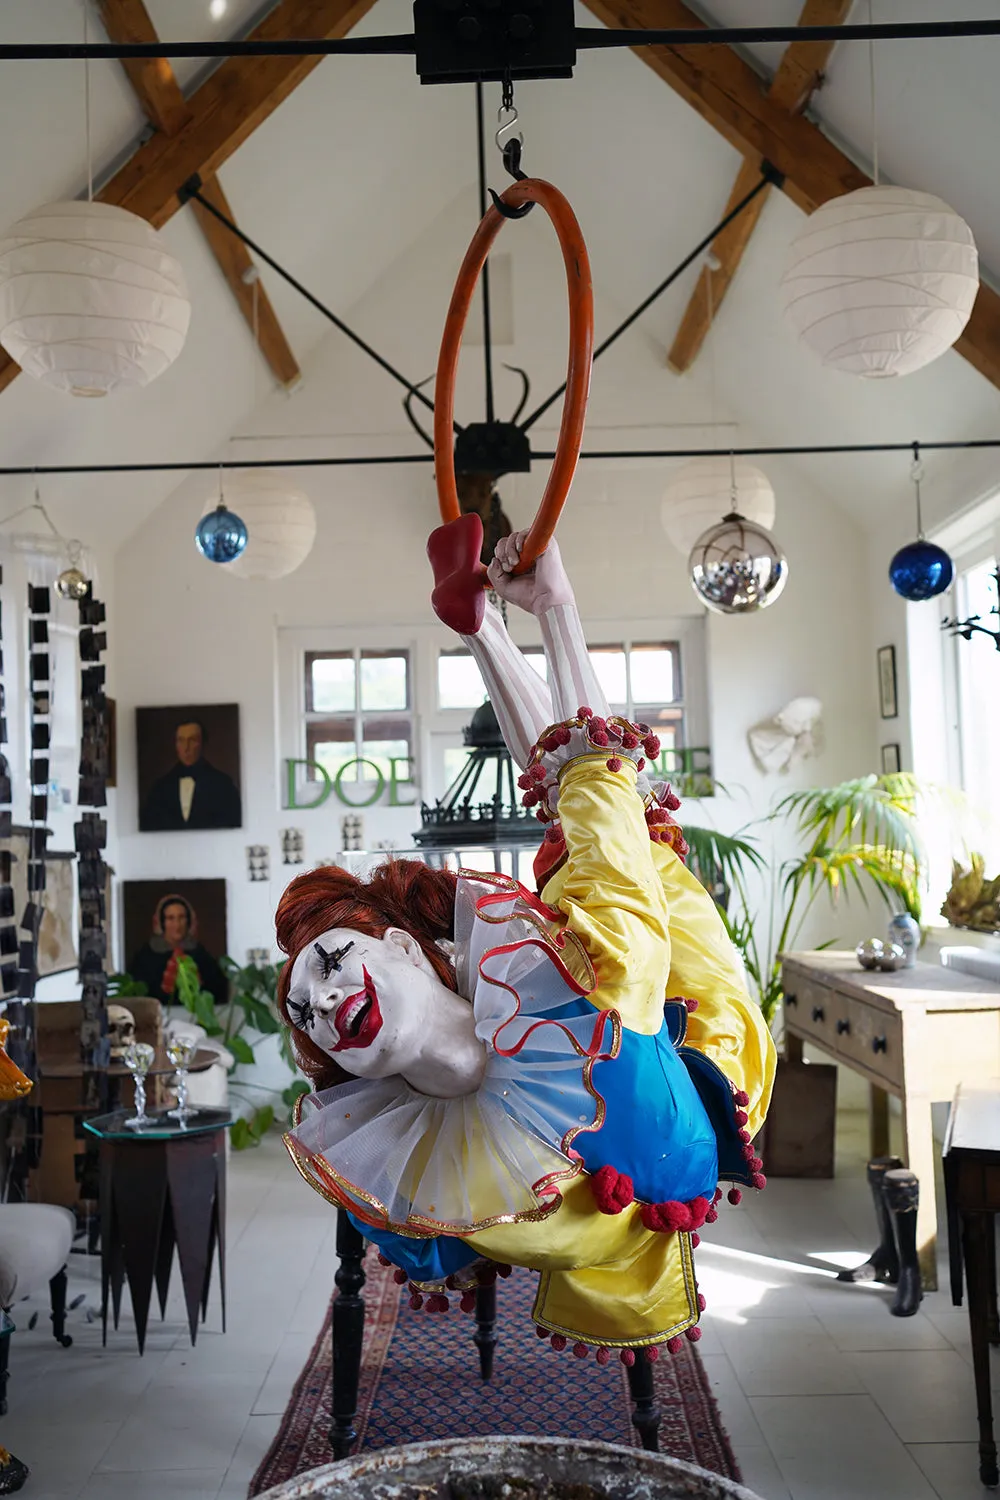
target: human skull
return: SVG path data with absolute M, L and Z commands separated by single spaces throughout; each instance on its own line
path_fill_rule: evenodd
M 110 1046 L 110 1056 L 114 1059 L 122 1059 L 126 1050 L 135 1040 L 135 1022 L 133 1014 L 126 1008 L 117 1004 L 109 1004 L 107 1008 L 108 1026 L 108 1034 Z

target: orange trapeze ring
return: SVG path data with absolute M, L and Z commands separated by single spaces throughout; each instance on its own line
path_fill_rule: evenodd
M 569 299 L 569 354 L 565 400 L 555 459 L 537 512 L 525 542 L 517 572 L 525 571 L 547 548 L 571 486 L 582 444 L 593 356 L 593 292 L 589 258 L 579 224 L 565 196 L 550 183 L 536 178 L 516 181 L 501 197 L 506 206 L 515 208 L 529 202 L 540 204 L 548 214 L 560 242 L 566 271 Z M 505 220 L 495 206 L 489 209 L 478 227 L 461 266 L 445 322 L 437 369 L 434 414 L 435 466 L 439 503 L 444 523 L 458 519 L 461 513 L 456 484 L 453 442 L 455 387 L 461 341 L 474 292 L 487 256 Z

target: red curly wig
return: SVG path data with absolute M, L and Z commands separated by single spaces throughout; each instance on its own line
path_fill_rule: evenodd
M 278 983 L 279 1012 L 291 1027 L 286 1004 L 293 966 L 298 955 L 330 929 L 347 928 L 378 939 L 391 927 L 403 928 L 416 939 L 440 980 L 453 990 L 457 988 L 454 967 L 437 943 L 454 935 L 456 876 L 447 870 L 432 870 L 418 861 L 392 860 L 377 868 L 367 883 L 340 867 L 322 867 L 296 877 L 283 892 L 275 917 L 277 944 L 288 956 Z M 294 1026 L 290 1031 L 299 1066 L 319 1091 L 352 1077 Z

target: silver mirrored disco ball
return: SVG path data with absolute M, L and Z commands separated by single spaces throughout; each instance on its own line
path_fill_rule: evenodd
M 766 607 L 777 599 L 784 587 L 788 576 L 787 560 L 765 528 L 733 512 L 703 534 L 696 543 L 689 558 L 689 569 L 692 585 L 696 593 L 710 610 L 727 614 L 749 613 Z

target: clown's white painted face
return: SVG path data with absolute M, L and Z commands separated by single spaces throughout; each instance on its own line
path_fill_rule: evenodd
M 400 929 L 388 929 L 382 938 L 374 938 L 349 929 L 332 929 L 304 949 L 295 960 L 287 1003 L 291 1023 L 349 1072 L 360 1077 L 383 1078 L 403 1073 L 427 1048 L 428 1015 L 443 987 L 414 937 Z

